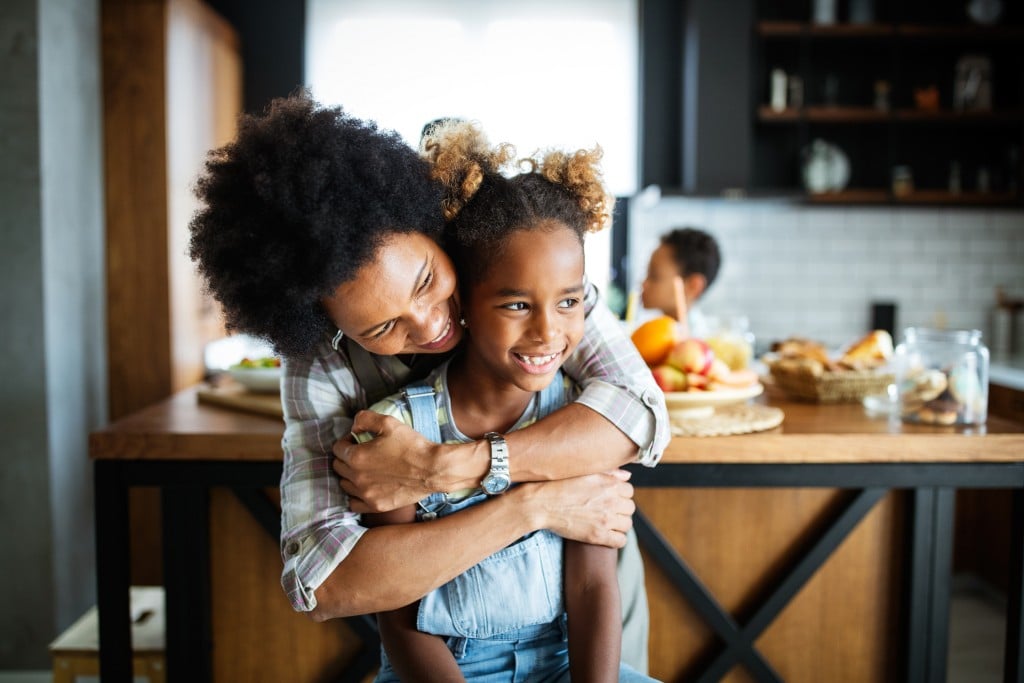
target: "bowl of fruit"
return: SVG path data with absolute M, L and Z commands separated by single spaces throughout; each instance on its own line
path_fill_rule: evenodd
M 272 357 L 263 357 L 259 358 L 244 358 L 238 363 L 229 367 L 227 371 L 230 377 L 250 391 L 268 393 L 279 391 L 282 371 L 280 358 Z
M 634 343 L 650 368 L 656 382 L 665 394 L 667 408 L 671 416 L 690 418 L 710 416 L 717 407 L 743 402 L 762 393 L 763 387 L 756 373 L 748 368 L 731 369 L 723 360 L 718 358 L 705 340 L 693 337 L 682 338 L 675 321 L 667 316 L 643 323 L 632 335 Z

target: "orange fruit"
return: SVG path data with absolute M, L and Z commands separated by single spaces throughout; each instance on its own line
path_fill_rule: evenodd
M 641 324 L 631 335 L 631 340 L 646 363 L 651 367 L 661 364 L 678 341 L 678 332 L 677 323 L 672 317 L 662 316 Z

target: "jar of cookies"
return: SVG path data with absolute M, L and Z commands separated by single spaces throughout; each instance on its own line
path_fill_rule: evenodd
M 981 340 L 981 332 L 977 330 L 941 330 L 922 328 L 906 328 L 903 334 L 903 341 L 895 348 L 894 363 L 898 391 L 900 414 L 905 422 L 938 425 L 980 425 L 986 421 L 988 390 L 989 352 Z

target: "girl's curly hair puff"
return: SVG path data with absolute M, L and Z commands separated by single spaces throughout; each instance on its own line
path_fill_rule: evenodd
M 270 341 L 280 354 L 292 357 L 305 355 L 335 329 L 319 303 L 373 260 L 377 249 L 390 234 L 420 232 L 439 240 L 443 226 L 440 185 L 429 177 L 429 165 L 393 131 L 379 131 L 374 123 L 352 118 L 339 107 L 320 106 L 305 91 L 273 101 L 263 116 L 241 116 L 236 140 L 210 153 L 194 192 L 203 206 L 190 221 L 190 253 L 213 296 L 223 307 L 228 329 L 252 334 Z
M 508 174 L 516 150 L 509 144 L 490 146 L 477 125 L 464 122 L 456 122 L 436 128 L 424 142 L 424 155 L 432 164 L 432 175 L 445 187 L 444 212 L 447 223 L 443 243 L 456 264 L 462 289 L 481 280 L 484 275 L 501 257 L 508 239 L 515 231 L 549 228 L 554 221 L 575 231 L 582 245 L 585 234 L 598 231 L 609 225 L 615 199 L 604 188 L 599 165 L 602 153 L 599 147 L 570 154 L 556 150 L 518 160 L 519 173 Z

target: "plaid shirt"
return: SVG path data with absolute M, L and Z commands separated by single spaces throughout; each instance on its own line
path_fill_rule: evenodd
M 356 378 L 343 344 L 335 351 L 326 339 L 310 357 L 285 361 L 282 398 L 286 426 L 283 439 L 284 465 L 281 483 L 282 531 L 280 546 L 284 566 L 281 584 L 296 611 L 309 611 L 317 607 L 314 592 L 349 553 L 365 531 L 358 514 L 351 511 L 332 466 L 332 443 L 350 434 L 353 415 L 368 406 L 368 397 Z M 610 310 L 598 300 L 597 289 L 588 283 L 585 301 L 586 318 L 584 338 L 562 369 L 583 388 L 576 401 L 596 411 L 621 429 L 638 447 L 637 462 L 654 467 L 671 437 L 664 397 L 651 374 Z M 413 378 L 413 371 L 394 356 L 373 356 L 378 369 L 394 392 Z

